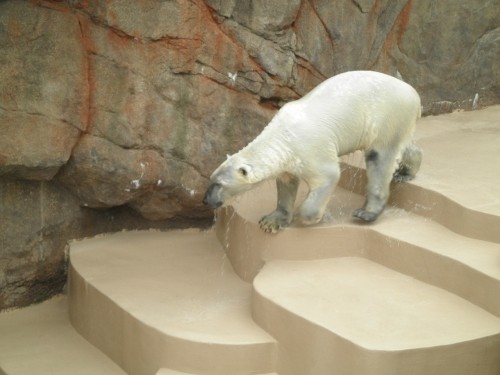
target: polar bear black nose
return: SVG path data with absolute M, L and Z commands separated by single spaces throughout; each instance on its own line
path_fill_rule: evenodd
M 217 183 L 214 183 L 209 186 L 205 194 L 203 201 L 203 203 L 213 209 L 215 209 L 221 206 L 222 206 L 223 202 L 220 198 L 220 194 L 219 194 L 222 187 L 222 185 Z

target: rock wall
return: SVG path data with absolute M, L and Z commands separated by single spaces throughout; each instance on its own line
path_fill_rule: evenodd
M 65 245 L 68 239 L 126 228 L 166 228 L 193 225 L 209 225 L 212 213 L 200 204 L 209 173 L 230 153 L 234 152 L 258 134 L 281 104 L 300 97 L 326 78 L 346 70 L 373 69 L 402 77 L 420 91 L 426 114 L 500 103 L 500 4 L 497 0 L 444 1 L 380 0 L 179 0 L 34 1 L 10 0 L 0 2 L 0 310 L 39 301 L 61 290 L 65 279 Z

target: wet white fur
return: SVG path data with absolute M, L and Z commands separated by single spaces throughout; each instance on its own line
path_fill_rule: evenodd
M 419 95 L 411 86 L 396 78 L 380 73 L 368 71 L 355 71 L 341 74 L 324 81 L 301 99 L 289 103 L 282 107 L 272 120 L 257 138 L 236 154 L 232 155 L 215 170 L 211 177 L 212 182 L 222 183 L 223 189 L 222 195 L 224 200 L 243 191 L 247 190 L 260 181 L 285 175 L 295 176 L 306 181 L 312 190 L 324 183 L 322 175 L 332 173 L 332 179 L 337 179 L 336 170 L 339 156 L 358 150 L 374 150 L 390 156 L 390 163 L 384 168 L 393 173 L 404 149 L 410 144 L 416 121 L 420 116 L 421 107 Z

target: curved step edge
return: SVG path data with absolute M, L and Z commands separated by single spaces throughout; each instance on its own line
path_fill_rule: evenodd
M 154 374 L 163 367 L 207 375 L 233 375 L 250 373 L 254 371 L 264 372 L 274 370 L 277 346 L 276 342 L 269 336 L 270 340 L 256 343 L 242 344 L 241 342 L 234 345 L 207 341 L 198 341 L 167 334 L 140 320 L 117 302 L 97 288 L 83 276 L 75 266 L 70 257 L 69 274 L 69 309 L 70 321 L 79 334 L 109 357 L 130 375 Z

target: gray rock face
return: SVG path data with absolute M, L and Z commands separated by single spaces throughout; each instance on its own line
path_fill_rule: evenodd
M 500 68 L 497 62 L 500 55 L 500 2 L 487 0 L 485 1 L 460 2 L 446 1 L 433 3 L 414 1 L 406 30 L 394 52 L 394 56 L 398 62 L 399 69 L 404 78 L 411 77 L 411 81 L 422 93 L 424 108 L 432 113 L 439 109 L 440 102 L 452 102 L 451 108 L 471 109 L 473 99 L 477 93 L 481 105 L 486 106 L 499 102 Z
M 21 2 L 0 2 L 0 175 L 11 175 L 28 179 L 49 180 L 55 175 L 59 168 L 67 162 L 81 130 L 85 129 L 86 95 L 88 89 L 86 73 L 87 67 L 84 48 L 77 19 L 72 16 L 34 6 Z
M 161 227 L 210 223 L 212 213 L 200 203 L 211 173 L 227 154 L 237 151 L 258 134 L 282 103 L 298 98 L 329 76 L 348 70 L 371 69 L 399 76 L 416 87 L 422 96 L 425 113 L 437 113 L 458 108 L 474 108 L 500 102 L 500 4 L 494 0 L 448 1 L 432 2 L 404 0 L 321 0 L 305 1 L 263 0 L 85 1 L 37 2 L 10 0 L 0 2 L 0 237 L 3 241 L 0 250 L 0 309 L 26 304 L 59 291 L 64 279 L 64 246 L 68 239 L 126 227 Z

